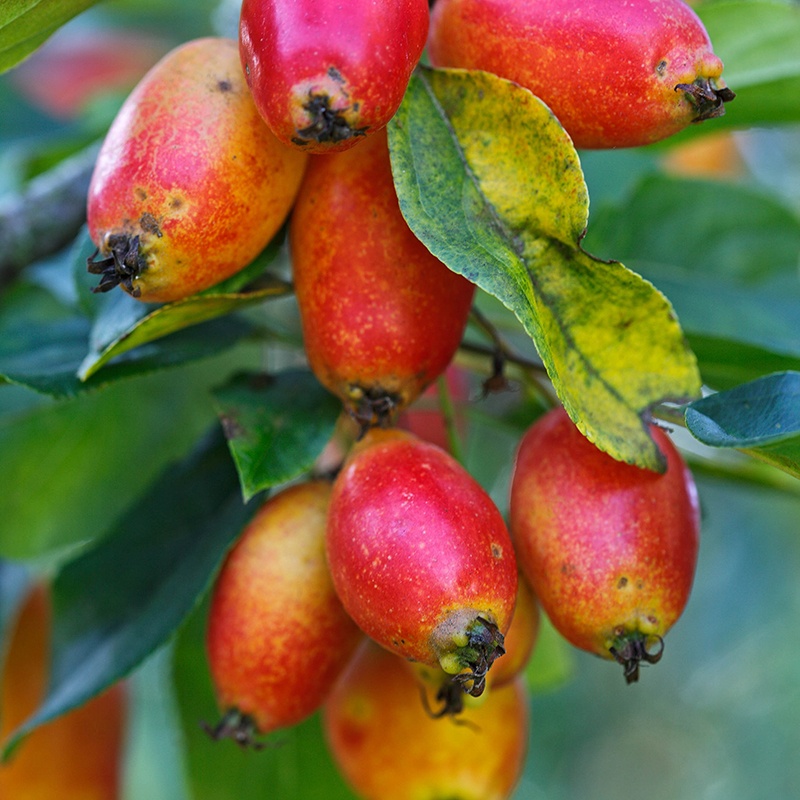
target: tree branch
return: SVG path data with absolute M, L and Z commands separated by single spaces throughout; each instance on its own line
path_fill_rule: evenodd
M 99 145 L 95 143 L 63 161 L 51 170 L 36 177 L 18 194 L 9 196 L 0 201 L 0 291 L 10 284 L 29 263 L 56 252 L 74 239 L 86 219 L 86 196 Z

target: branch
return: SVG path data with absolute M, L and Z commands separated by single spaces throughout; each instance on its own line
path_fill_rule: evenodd
M 36 177 L 19 193 L 3 198 L 0 202 L 0 291 L 13 282 L 26 265 L 60 250 L 75 238 L 86 218 L 86 196 L 99 145 L 95 143 L 63 161 L 51 170 Z

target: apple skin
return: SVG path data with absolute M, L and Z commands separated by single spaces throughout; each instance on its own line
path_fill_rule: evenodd
M 378 132 L 350 151 L 311 159 L 291 218 L 290 235 L 293 275 L 306 352 L 312 369 L 322 384 L 341 398 L 349 413 L 366 424 L 392 419 L 445 370 L 461 342 L 476 287 L 449 269 L 418 240 L 402 217 L 393 183 L 386 132 Z
M 486 70 L 524 86 L 547 104 L 580 149 L 642 146 L 675 134 L 693 122 L 722 115 L 725 103 L 735 97 L 721 78 L 723 63 L 714 53 L 707 32 L 693 10 L 680 0 L 590 0 L 578 4 L 572 0 L 537 0 L 531 3 L 514 0 L 438 0 L 432 12 L 428 51 L 433 66 Z
M 458 720 L 431 718 L 420 700 L 420 687 L 402 660 L 367 640 L 359 649 L 323 707 L 323 727 L 334 761 L 357 794 L 366 800 L 434 800 L 438 798 L 458 798 L 462 800 L 503 800 L 510 797 L 523 769 L 527 748 L 529 721 L 529 700 L 521 678 L 491 691 L 480 705 L 466 708 Z
M 372 429 L 355 445 L 334 483 L 327 525 L 326 548 L 333 581 L 343 605 L 362 630 L 381 645 L 403 657 L 429 665 L 440 664 L 445 671 L 467 680 L 463 690 L 479 696 L 490 664 L 502 651 L 502 636 L 482 644 L 472 636 L 482 636 L 486 627 L 504 635 L 511 623 L 517 592 L 517 565 L 511 541 L 501 514 L 481 486 L 446 452 L 403 431 Z
M 243 0 L 239 36 L 242 67 L 259 110 L 272 131 L 284 143 L 310 153 L 329 153 L 351 148 L 367 136 L 383 128 L 399 107 L 411 74 L 424 50 L 430 14 L 426 0 L 393 0 L 386 2 L 351 0 L 345 5 L 337 0 Z
M 148 72 L 125 101 L 110 128 L 99 153 L 88 194 L 87 213 L 90 236 L 99 249 L 100 262 L 89 264 L 89 271 L 103 276 L 95 291 L 108 291 L 118 284 L 130 294 L 145 302 L 175 301 L 218 283 L 248 265 L 273 237 L 286 219 L 300 184 L 307 157 L 277 141 L 258 114 L 241 72 L 235 40 L 207 38 L 191 41 L 171 51 Z
M 522 437 L 517 452 L 510 498 L 510 524 L 520 566 L 555 628 L 576 647 L 623 663 L 629 683 L 637 679 L 639 662 L 657 660 L 663 646 L 663 637 L 682 613 L 690 595 L 697 559 L 699 536 L 699 506 L 694 480 L 676 448 L 662 430 L 651 425 L 651 434 L 666 458 L 667 469 L 663 475 L 617 461 L 585 439 L 562 408 L 555 408 L 534 423 Z M 648 648 L 661 641 L 655 654 Z
M 8 763 L 0 764 L 0 798 L 24 800 L 116 800 L 120 796 L 122 780 L 123 743 L 127 714 L 127 693 L 124 683 L 117 683 L 83 705 L 35 729 L 21 742 Z M 39 584 L 31 592 L 22 606 L 0 673 L 0 743 L 35 712 L 44 699 L 48 681 L 48 665 L 50 657 L 52 611 L 50 594 L 45 584 Z
M 336 596 L 325 559 L 325 522 L 331 489 L 329 481 L 313 480 L 290 487 L 269 498 L 257 512 L 229 554 L 216 581 L 209 611 L 207 634 L 208 659 L 219 705 L 237 723 L 230 727 L 224 719 L 216 731 L 220 739 L 228 735 L 246 744 L 250 733 L 266 733 L 298 723 L 318 709 L 339 673 L 345 666 L 362 636 Z

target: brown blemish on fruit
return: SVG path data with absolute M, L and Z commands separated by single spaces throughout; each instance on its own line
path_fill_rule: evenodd
M 617 586 L 618 589 L 622 589 L 626 587 L 628 583 L 628 578 L 623 576 L 619 580 Z
M 498 560 L 503 557 L 503 550 L 502 546 L 496 543 L 491 543 L 491 549 L 492 557 Z
M 136 187 L 134 190 L 134 195 L 141 203 L 147 199 L 147 192 L 141 187 Z
M 217 88 L 220 92 L 225 93 L 229 92 L 233 90 L 233 86 L 230 80 L 225 79 L 217 81 Z
M 172 196 L 169 201 L 169 207 L 173 210 L 177 211 L 183 207 L 184 203 L 183 199 L 177 196 Z
M 139 223 L 143 231 L 153 234 L 160 238 L 163 235 L 160 229 L 158 221 L 152 214 L 145 212 L 140 216 Z

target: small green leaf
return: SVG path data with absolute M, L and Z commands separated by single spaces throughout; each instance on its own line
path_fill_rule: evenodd
M 166 468 L 145 497 L 128 511 L 103 541 L 62 568 L 53 584 L 54 619 L 51 679 L 46 698 L 36 713 L 14 732 L 6 744 L 6 754 L 31 730 L 83 703 L 123 677 L 168 640 L 204 594 L 222 558 L 243 527 L 251 511 L 242 504 L 237 477 L 221 435 L 209 436 L 189 459 Z
M 800 478 L 800 372 L 785 372 L 767 376 L 727 391 L 714 394 L 690 404 L 685 411 L 686 424 L 691 433 L 702 442 L 713 447 L 727 447 L 740 449 L 795 476 Z
M 308 370 L 289 370 L 275 375 L 255 374 L 240 374 L 214 392 L 214 405 L 229 441 L 230 449 L 239 472 L 243 494 L 246 500 L 258 492 L 296 477 L 309 469 L 331 437 L 341 409 L 340 401 L 324 389 Z
M 579 247 L 588 217 L 588 196 L 577 153 L 559 123 L 538 99 L 518 85 L 478 71 L 420 69 L 412 78 L 403 104 L 389 127 L 393 171 L 401 209 L 412 230 L 440 260 L 497 298 L 513 311 L 535 343 L 559 397 L 571 417 L 597 446 L 619 459 L 653 469 L 663 469 L 663 460 L 645 425 L 651 406 L 668 398 L 689 398 L 699 395 L 700 381 L 695 362 L 667 300 L 653 286 L 616 262 L 600 262 Z
M 0 10 L 0 72 L 8 70 L 35 50 L 60 27 L 70 19 L 96 3 L 98 0 L 3 0 Z

